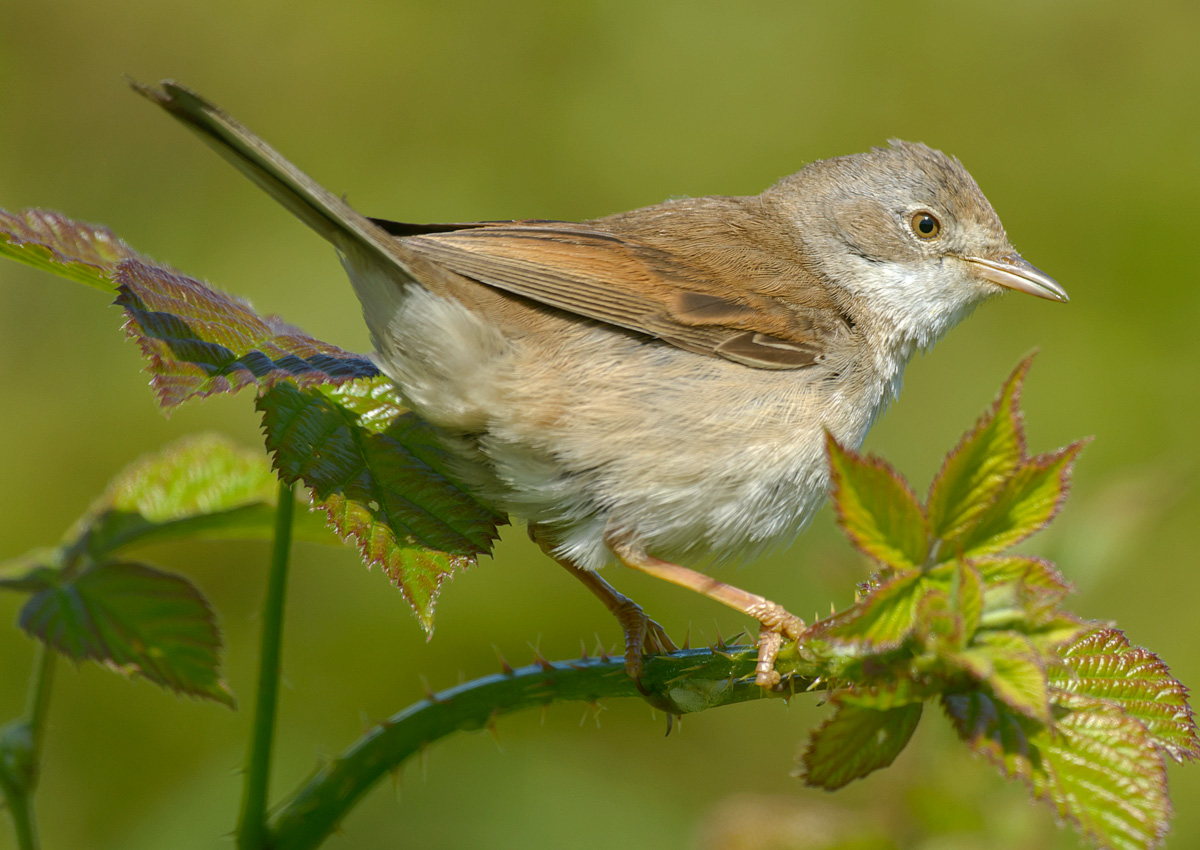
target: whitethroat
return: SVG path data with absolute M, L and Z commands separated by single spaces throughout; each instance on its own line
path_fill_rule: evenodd
M 865 153 L 814 162 L 755 196 L 684 198 L 584 222 L 536 220 L 415 225 L 366 218 L 306 176 L 265 143 L 193 92 L 166 80 L 160 89 L 134 86 L 201 135 L 209 145 L 337 248 L 363 309 L 380 365 L 412 410 L 433 425 L 458 462 L 457 473 L 476 495 L 527 524 L 536 543 L 602 600 L 624 626 L 626 670 L 637 678 L 644 653 L 675 648 L 663 629 L 595 572 L 613 561 L 705 594 L 760 622 L 757 682 L 768 687 L 779 681 L 773 664 L 783 640 L 801 637 L 803 622 L 777 604 L 682 565 L 749 557 L 795 538 L 828 495 L 825 433 L 856 449 L 878 415 L 899 392 L 904 367 L 917 349 L 926 349 L 987 298 L 1012 289 L 1055 301 L 1068 300 L 1058 283 L 1019 256 L 989 202 L 958 160 L 921 144 L 897 141 Z

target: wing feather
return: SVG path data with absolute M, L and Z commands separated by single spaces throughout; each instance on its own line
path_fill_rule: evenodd
M 428 229 L 402 239 L 408 249 L 457 274 L 553 308 L 655 337 L 684 349 L 764 369 L 800 369 L 823 360 L 823 335 L 806 314 L 777 296 L 758 294 L 748 287 L 732 296 L 725 294 L 712 269 L 627 235 L 604 231 L 587 224 L 536 221 L 489 224 L 444 232 Z M 414 233 L 404 225 L 385 223 L 385 229 L 398 233 Z

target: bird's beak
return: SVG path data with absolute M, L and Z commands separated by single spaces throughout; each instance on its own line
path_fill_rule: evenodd
M 1033 265 L 1014 253 L 996 260 L 974 257 L 963 257 L 962 259 L 973 266 L 973 270 L 978 276 L 1001 286 L 1050 300 L 1065 302 L 1070 301 L 1066 291 L 1052 278 Z

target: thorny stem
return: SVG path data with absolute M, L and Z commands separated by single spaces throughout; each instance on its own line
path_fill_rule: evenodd
M 266 597 L 264 601 L 259 674 L 250 744 L 246 764 L 242 804 L 237 827 L 236 844 L 239 850 L 262 850 L 267 847 L 266 813 L 279 681 L 283 618 L 295 499 L 291 485 L 281 482 L 279 487 L 273 548 Z
M 792 677 L 781 691 L 768 692 L 754 683 L 758 651 L 751 646 L 679 651 L 645 658 L 640 684 L 626 675 L 623 658 L 588 658 L 567 662 L 539 661 L 533 665 L 472 681 L 432 695 L 378 724 L 341 755 L 319 769 L 302 788 L 280 806 L 273 819 L 267 844 L 273 850 L 312 850 L 324 840 L 374 783 L 432 742 L 456 731 L 488 728 L 498 717 L 528 708 L 566 701 L 593 701 L 617 697 L 641 697 L 674 715 L 767 697 L 784 697 L 812 686 L 816 668 L 798 660 L 794 644 L 782 652 L 777 667 Z

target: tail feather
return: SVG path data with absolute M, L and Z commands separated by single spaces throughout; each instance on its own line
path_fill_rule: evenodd
M 160 89 L 130 80 L 134 90 L 156 103 L 193 130 L 213 149 L 310 227 L 345 253 L 353 253 L 356 246 L 395 264 L 399 261 L 391 249 L 392 236 L 315 182 L 262 140 L 222 111 L 192 91 L 170 80 L 164 80 Z

